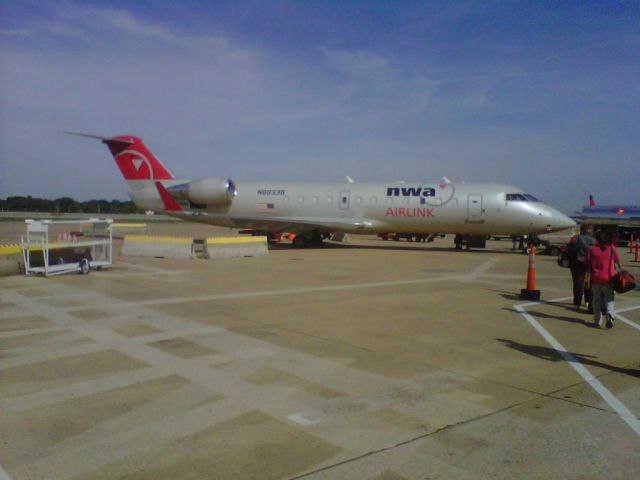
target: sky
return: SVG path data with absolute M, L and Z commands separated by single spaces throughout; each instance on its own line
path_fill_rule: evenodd
M 139 135 L 176 177 L 187 178 L 218 176 L 241 181 L 344 181 L 346 174 L 358 181 L 439 181 L 444 175 L 455 182 L 498 182 L 522 188 L 567 213 L 580 209 L 592 193 L 599 204 L 640 204 L 640 1 L 329 1 L 43 1 L 0 0 L 0 198 L 15 196 L 128 199 L 126 186 L 105 146 L 96 141 L 63 134 L 64 130 L 104 135 Z

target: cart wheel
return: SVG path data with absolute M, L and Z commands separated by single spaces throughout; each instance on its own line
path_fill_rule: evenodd
M 89 274 L 90 270 L 90 266 L 89 261 L 87 258 L 82 258 L 79 263 L 80 272 L 79 273 L 84 275 Z

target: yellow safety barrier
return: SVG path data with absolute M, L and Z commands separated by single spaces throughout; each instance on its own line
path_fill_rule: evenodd
M 114 228 L 146 228 L 148 224 L 144 223 L 115 223 L 111 226 Z
M 207 243 L 212 244 L 222 244 L 245 243 L 262 243 L 267 241 L 267 237 L 263 236 L 251 236 L 249 237 L 208 237 L 206 240 Z
M 212 259 L 217 258 L 250 257 L 265 255 L 268 253 L 268 244 L 266 236 L 252 236 L 248 237 L 210 237 L 205 240 L 204 245 L 204 257 Z
M 0 255 L 4 256 L 9 255 L 21 254 L 22 250 L 22 249 L 20 244 L 6 244 L 4 245 L 0 245 Z
M 155 236 L 143 235 L 125 235 L 121 255 L 130 256 L 162 257 L 185 258 L 193 258 L 193 238 L 189 237 Z
M 144 242 L 154 242 L 167 243 L 186 244 L 190 244 L 193 242 L 193 238 L 187 237 L 156 236 L 143 235 L 125 235 L 125 241 Z
M 0 247 L 0 276 L 17 274 L 21 271 L 22 257 L 22 249 L 20 244 L 2 244 Z

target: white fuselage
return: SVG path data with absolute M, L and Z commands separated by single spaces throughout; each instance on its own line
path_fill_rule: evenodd
M 565 229 L 574 226 L 575 222 L 562 213 L 516 188 L 499 184 L 407 183 L 236 183 L 237 194 L 228 204 L 215 206 L 207 205 L 188 206 L 183 213 L 167 212 L 172 215 L 197 221 L 236 228 L 254 228 L 268 231 L 374 233 L 388 232 L 409 233 L 453 233 L 467 235 L 484 235 L 495 234 L 512 235 L 533 234 Z M 155 188 L 129 182 L 133 200 L 140 206 L 160 211 L 164 210 Z M 162 181 L 167 186 L 178 184 L 178 180 Z

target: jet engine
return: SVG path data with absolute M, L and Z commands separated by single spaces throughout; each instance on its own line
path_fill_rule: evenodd
M 195 204 L 216 206 L 229 204 L 237 194 L 235 183 L 231 179 L 211 178 L 200 178 L 187 183 L 172 186 L 166 189 L 175 198 L 187 200 Z

